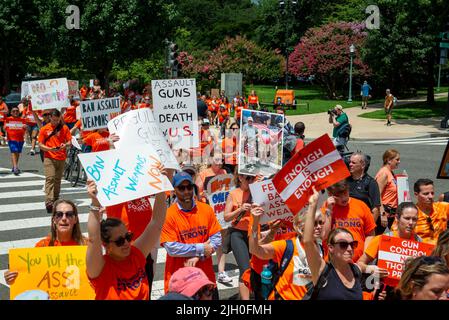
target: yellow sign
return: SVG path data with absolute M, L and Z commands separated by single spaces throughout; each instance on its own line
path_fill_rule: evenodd
M 59 246 L 55 247 L 30 248 L 12 249 L 9 252 L 9 270 L 14 271 L 18 271 L 18 277 L 14 283 L 10 288 L 10 299 L 13 300 L 16 296 L 25 291 L 39 289 L 47 292 L 51 300 L 93 300 L 95 297 L 95 293 L 89 283 L 86 272 L 86 254 L 87 246 Z

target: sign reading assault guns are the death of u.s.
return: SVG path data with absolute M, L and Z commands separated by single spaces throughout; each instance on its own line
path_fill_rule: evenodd
M 104 128 L 108 128 L 108 122 L 113 118 L 121 113 L 120 103 L 120 99 L 117 97 L 112 98 L 89 100 L 81 101 L 80 106 L 82 126 L 83 130 L 92 130 Z
M 54 246 L 50 247 L 28 248 L 13 249 L 9 250 L 9 270 L 19 272 L 15 281 L 10 287 L 10 299 L 12 300 L 18 295 L 28 290 L 41 290 L 48 293 L 50 300 L 94 300 L 95 294 L 87 279 L 86 268 L 86 246 Z

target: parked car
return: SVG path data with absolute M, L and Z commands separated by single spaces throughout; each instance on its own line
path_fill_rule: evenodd
M 10 93 L 3 99 L 4 101 L 7 105 L 9 109 L 10 109 L 15 106 L 17 106 L 20 104 L 21 100 L 21 94 L 19 93 Z

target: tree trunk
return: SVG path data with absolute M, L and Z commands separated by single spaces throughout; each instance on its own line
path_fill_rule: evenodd
M 435 53 L 433 49 L 429 54 L 428 56 L 427 67 L 427 104 L 429 105 L 433 105 L 435 104 L 434 93 L 435 80 L 434 75 L 435 57 Z
M 2 84 L 1 88 L 0 95 L 4 96 L 8 94 L 9 94 L 10 84 L 10 66 L 7 62 L 3 62 L 2 65 Z

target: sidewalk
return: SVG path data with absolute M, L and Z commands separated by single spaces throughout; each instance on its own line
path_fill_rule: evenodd
M 360 105 L 350 108 L 345 108 L 344 111 L 347 115 L 352 126 L 351 140 L 380 139 L 395 139 L 421 137 L 437 135 L 449 136 L 449 129 L 440 129 L 441 118 L 426 118 L 407 120 L 395 120 L 393 111 L 392 126 L 386 126 L 386 120 L 370 119 L 358 117 L 361 114 L 374 111 L 378 109 L 383 109 L 383 103 L 368 105 L 368 109 L 362 110 Z M 305 133 L 306 138 L 314 139 L 326 133 L 332 136 L 333 125 L 328 122 L 328 113 L 317 113 L 317 114 L 286 116 L 292 125 L 299 121 L 304 122 L 306 128 Z M 411 99 L 398 101 L 398 105 L 405 105 L 417 102 L 424 102 L 427 97 L 418 97 Z M 435 98 L 442 97 L 447 97 L 447 93 L 435 94 Z M 328 108 L 332 108 L 331 104 Z

